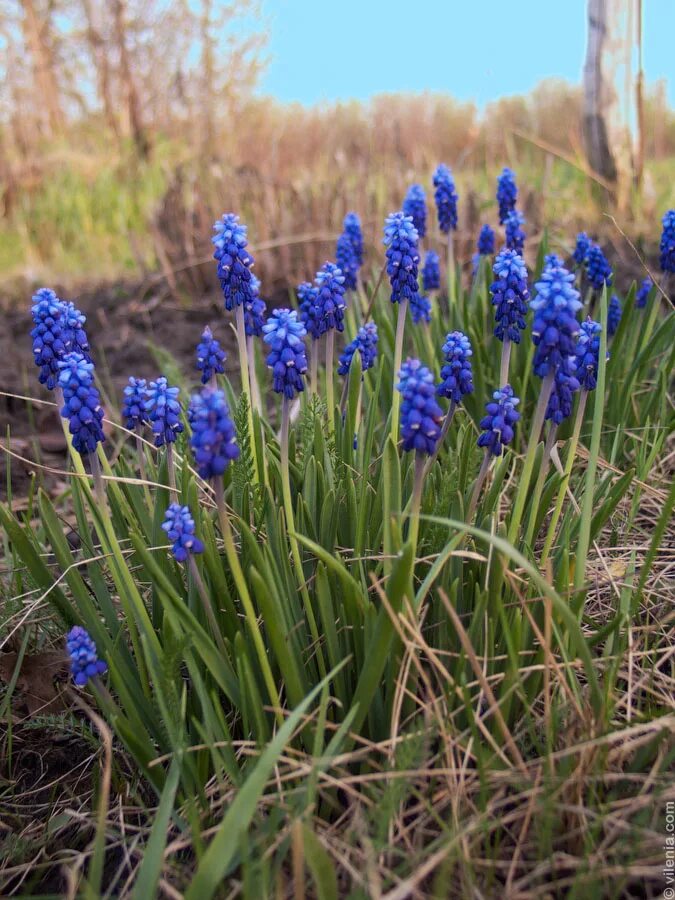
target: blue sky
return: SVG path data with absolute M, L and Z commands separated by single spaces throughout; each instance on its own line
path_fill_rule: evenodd
M 282 100 L 310 104 L 334 100 L 366 99 L 379 92 L 428 90 L 448 93 L 460 100 L 476 102 L 480 106 L 500 96 L 526 92 L 544 77 L 557 76 L 572 82 L 580 81 L 585 51 L 585 0 L 395 0 L 262 0 L 262 11 L 269 26 L 269 64 L 259 91 Z M 672 50 L 675 33 L 675 0 L 644 0 L 644 63 L 647 84 L 666 77 L 670 103 L 675 106 L 675 57 Z

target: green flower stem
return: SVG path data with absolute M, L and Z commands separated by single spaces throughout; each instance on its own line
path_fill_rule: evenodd
M 145 498 L 148 509 L 152 508 L 151 498 L 147 481 L 147 470 L 144 443 L 140 431 L 143 426 L 138 426 L 135 437 L 136 445 L 136 454 L 139 462 L 140 478 L 144 482 L 143 489 Z
M 528 522 L 525 539 L 525 543 L 530 546 L 534 537 L 534 530 L 536 518 L 536 512 L 539 506 L 549 466 L 551 454 L 556 438 L 558 426 L 551 422 L 537 479 L 533 499 L 530 508 L 531 510 Z
M 544 377 L 538 401 L 533 420 L 523 468 L 518 487 L 508 532 L 508 540 L 515 546 L 526 501 L 528 494 L 537 448 L 547 406 L 553 386 L 554 374 L 553 371 Z
M 385 263 L 380 272 L 378 278 L 371 295 L 364 317 L 364 322 L 368 321 L 371 315 L 374 304 L 380 287 L 387 269 L 387 264 Z
M 581 389 L 573 433 L 570 442 L 562 481 L 559 488 L 555 508 L 550 521 L 546 538 L 540 561 L 540 567 L 544 567 L 549 556 L 560 517 L 575 458 L 588 397 L 588 390 Z
M 409 540 L 411 541 L 413 549 L 413 558 L 415 560 L 418 540 L 420 512 L 421 503 L 425 474 L 425 458 L 422 453 L 416 452 L 415 457 L 415 465 L 412 494 L 409 517 Z
M 325 373 L 326 385 L 326 395 L 328 411 L 328 418 L 329 434 L 334 435 L 335 429 L 334 390 L 334 373 L 333 369 L 335 328 L 330 328 L 326 336 L 326 369 Z
M 390 434 L 395 445 L 398 441 L 399 421 L 401 396 L 396 387 L 399 372 L 401 367 L 403 350 L 403 343 L 405 324 L 408 303 L 405 298 L 398 303 L 398 315 L 395 342 L 395 347 L 393 373 L 393 391 L 391 425 Z
M 486 450 L 472 493 L 467 513 L 466 520 L 467 524 L 472 524 L 480 495 L 487 475 L 489 470 L 491 459 L 490 451 Z
M 94 486 L 94 491 L 98 505 L 102 508 L 107 505 L 107 498 L 99 460 L 96 451 L 89 454 L 90 463 Z
M 500 368 L 500 376 L 499 387 L 501 388 L 509 384 L 509 370 L 512 341 L 506 337 L 502 344 L 502 348 Z
M 454 247 L 454 234 L 451 228 L 448 233 L 447 244 L 447 266 L 448 288 L 448 297 L 450 312 L 453 313 L 456 302 L 455 266 Z
M 431 470 L 437 458 L 448 432 L 457 406 L 453 399 L 450 404 L 444 420 L 440 435 L 433 454 L 429 458 L 426 463 L 424 476 L 427 477 Z
M 253 335 L 246 335 L 247 356 L 249 365 L 252 402 L 259 416 L 262 416 L 262 400 L 257 376 L 255 360 L 255 348 Z
M 173 448 L 173 442 L 166 442 L 167 467 L 170 489 L 170 498 L 172 502 L 177 502 L 178 496 Z
M 311 635 L 317 649 L 317 658 L 322 677 L 326 674 L 325 664 L 321 650 L 318 628 L 305 582 L 301 556 L 298 543 L 295 534 L 295 525 L 290 481 L 289 464 L 289 441 L 290 409 L 291 401 L 284 395 L 282 402 L 282 410 L 280 440 L 280 455 L 283 501 L 287 527 L 291 549 L 310 630 Z
M 310 354 L 310 392 L 312 395 L 316 395 L 318 382 L 318 369 L 319 347 L 318 339 L 312 339 Z
M 235 314 L 237 337 L 240 361 L 242 392 L 248 394 L 249 398 L 252 396 L 249 363 L 247 351 L 244 318 L 243 303 L 236 307 Z M 248 425 L 250 448 L 253 465 L 254 484 L 258 484 L 260 479 L 253 424 L 253 411 L 252 402 L 248 402 Z
M 225 548 L 226 555 L 236 589 L 244 609 L 263 677 L 270 700 L 275 710 L 275 717 L 280 725 L 284 719 L 281 709 L 281 703 L 263 641 L 260 629 L 241 565 L 236 549 L 228 512 L 225 503 L 222 479 L 216 478 L 213 482 L 221 532 Z
M 213 608 L 211 600 L 209 596 L 193 555 L 189 555 L 189 570 L 203 604 L 204 610 L 220 653 L 225 657 L 227 653 L 223 639 Z

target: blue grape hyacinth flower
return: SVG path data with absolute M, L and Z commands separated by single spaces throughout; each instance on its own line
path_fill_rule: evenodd
M 493 393 L 493 399 L 486 404 L 486 416 L 480 421 L 480 426 L 483 430 L 477 441 L 478 446 L 483 447 L 492 455 L 501 456 L 505 447 L 513 441 L 515 424 L 521 418 L 515 407 L 521 402 L 514 396 L 513 389 L 508 384 Z
M 151 381 L 148 386 L 148 398 L 145 405 L 145 409 L 155 437 L 155 446 L 158 447 L 175 442 L 179 433 L 183 432 L 184 427 L 180 419 L 181 409 L 180 403 L 177 399 L 180 391 L 179 387 L 169 386 L 166 377 L 160 376 L 155 381 Z
M 123 401 L 121 413 L 125 421 L 125 427 L 130 430 L 135 430 L 140 427 L 149 423 L 149 421 L 146 410 L 146 404 L 148 400 L 148 392 L 146 379 L 130 376 L 123 392 Z
M 356 262 L 359 268 L 363 265 L 364 252 L 363 237 L 361 223 L 358 214 L 352 211 L 347 213 L 343 221 L 343 226 L 344 232 L 350 237 L 354 251 Z
M 523 214 L 516 209 L 510 211 L 505 220 L 505 241 L 507 249 L 512 249 L 522 255 L 524 250 L 524 246 L 526 234 L 522 227 L 525 222 Z
M 387 272 L 390 279 L 391 289 L 391 302 L 396 303 L 412 299 L 418 292 L 418 270 L 420 259 L 418 248 L 418 235 L 410 216 L 406 216 L 400 211 L 389 215 L 386 220 L 384 231 L 384 242 L 386 246 Z
M 637 308 L 643 308 L 645 307 L 650 293 L 653 286 L 653 282 L 651 277 L 646 277 L 641 283 L 640 287 L 636 293 L 635 301 Z
M 576 341 L 579 330 L 576 314 L 582 305 L 579 298 L 579 293 L 574 287 L 574 275 L 561 266 L 543 270 L 540 280 L 535 285 L 535 297 L 529 304 L 534 313 L 532 336 L 536 348 L 533 361 L 534 373 L 542 378 L 561 369 L 564 374 L 573 374 L 573 365 L 576 349 Z
M 613 336 L 618 329 L 622 316 L 622 307 L 620 299 L 616 294 L 612 294 L 608 307 L 607 326 L 607 332 L 609 336 Z
M 443 347 L 444 363 L 440 372 L 441 381 L 436 388 L 437 395 L 445 397 L 457 404 L 461 402 L 463 395 L 473 392 L 472 369 L 471 358 L 473 354 L 470 340 L 464 333 L 456 331 L 447 334 Z
M 458 198 L 451 170 L 444 164 L 439 164 L 433 176 L 433 184 L 435 188 L 434 196 L 437 209 L 439 227 L 442 233 L 447 234 L 452 230 L 456 230 L 458 222 L 457 206 Z
M 343 274 L 345 280 L 344 283 L 346 290 L 355 290 L 357 286 L 357 281 L 359 268 L 353 243 L 349 234 L 344 231 L 338 238 L 336 246 L 336 264 Z
M 407 216 L 411 217 L 419 238 L 423 238 L 426 234 L 426 197 L 424 189 L 421 184 L 414 184 L 409 187 L 402 205 L 402 212 Z
M 662 233 L 660 241 L 660 267 L 663 272 L 668 273 L 675 273 L 675 209 L 671 209 L 666 212 L 662 219 Z
M 586 321 L 582 322 L 575 350 L 576 377 L 582 389 L 589 391 L 596 389 L 599 363 L 601 325 L 597 322 L 588 317 Z
M 477 273 L 479 268 L 481 258 L 494 255 L 495 243 L 495 235 L 494 230 L 487 224 L 483 224 L 477 240 L 477 251 L 472 258 L 472 267 L 474 278 Z
M 610 286 L 612 282 L 612 271 L 601 247 L 594 242 L 590 247 L 586 259 L 586 271 L 589 283 L 595 290 L 601 290 L 604 285 Z
M 213 335 L 208 325 L 202 333 L 201 339 L 196 348 L 196 369 L 201 372 L 201 380 L 203 384 L 207 384 L 216 373 L 220 374 L 224 373 L 224 362 L 226 358 L 226 354 L 219 342 Z
M 215 233 L 211 240 L 215 248 L 213 255 L 218 264 L 217 269 L 226 309 L 230 311 L 252 299 L 252 275 L 251 268 L 255 261 L 247 249 L 247 228 L 239 222 L 239 217 L 231 212 L 223 215 L 213 226 Z
M 422 322 L 429 324 L 431 320 L 431 303 L 428 297 L 418 293 L 410 300 L 410 308 L 412 319 L 415 324 Z
M 353 358 L 357 351 L 360 355 L 362 373 L 366 371 L 372 367 L 376 361 L 378 349 L 378 333 L 376 323 L 370 322 L 360 328 L 355 338 L 345 348 L 339 359 L 338 374 L 345 377 L 349 372 Z
M 502 172 L 497 181 L 497 199 L 499 207 L 499 220 L 500 224 L 504 224 L 508 215 L 516 206 L 518 192 L 515 173 L 509 167 L 504 167 Z
M 433 250 L 429 250 L 426 254 L 422 270 L 422 283 L 424 292 L 428 292 L 440 289 L 441 274 L 440 273 L 440 259 L 438 254 Z
M 104 442 L 105 438 L 102 427 L 103 415 L 99 393 L 94 384 L 94 364 L 78 351 L 70 351 L 59 362 L 59 370 L 58 385 L 63 392 L 64 404 L 60 414 L 69 421 L 69 427 L 74 449 L 82 455 L 94 453 L 98 444 Z
M 493 266 L 495 280 L 490 287 L 492 303 L 495 308 L 495 322 L 494 335 L 501 341 L 509 340 L 520 344 L 521 333 L 526 327 L 525 317 L 527 313 L 529 296 L 526 267 L 523 258 L 514 250 L 504 248 L 498 255 Z
M 185 562 L 191 554 L 202 554 L 205 546 L 195 533 L 195 525 L 188 506 L 182 506 L 177 503 L 172 503 L 166 510 L 165 518 L 161 527 L 167 534 L 168 539 L 172 542 L 172 553 L 177 562 Z
M 317 289 L 315 304 L 319 333 L 323 334 L 332 329 L 342 332 L 344 328 L 344 313 L 346 306 L 344 297 L 345 289 L 345 278 L 339 267 L 333 263 L 327 261 L 316 274 L 315 282 Z
M 298 312 L 299 318 L 306 330 L 313 340 L 317 340 L 321 336 L 320 325 L 317 306 L 318 292 L 318 288 L 308 282 L 303 282 L 297 286 L 297 293 L 299 308 Z
M 441 434 L 441 424 L 443 420 L 443 412 L 436 399 L 434 379 L 432 372 L 417 359 L 408 359 L 403 365 L 399 373 L 399 381 L 396 388 L 402 395 L 400 417 L 402 442 L 404 451 L 415 451 L 419 454 L 431 455 L 435 452 L 436 446 Z
M 270 352 L 267 358 L 267 365 L 272 370 L 274 391 L 282 394 L 292 400 L 295 394 L 304 390 L 303 376 L 307 370 L 307 361 L 305 344 L 303 339 L 307 333 L 304 324 L 298 320 L 296 311 L 282 308 L 273 311 L 263 329 L 263 339 L 270 347 Z
M 564 260 L 557 254 L 555 253 L 545 254 L 543 268 L 546 269 L 554 268 L 564 266 Z
M 244 302 L 244 326 L 246 335 L 258 337 L 262 335 L 262 328 L 265 322 L 267 308 L 266 303 L 259 295 L 261 284 L 260 280 L 252 273 L 251 282 L 251 291 L 250 298 Z
M 239 457 L 239 448 L 236 441 L 236 432 L 223 391 L 206 388 L 202 392 L 192 396 L 189 408 L 189 419 L 192 431 L 190 443 L 200 477 L 208 480 L 223 475 L 229 463 Z
M 33 340 L 33 351 L 35 364 L 40 368 L 39 381 L 51 390 L 57 386 L 59 371 L 59 362 L 67 352 L 78 351 L 89 361 L 89 345 L 84 327 L 85 317 L 70 301 L 61 301 L 52 289 L 41 288 L 33 295 L 31 313 L 34 326 L 30 333 Z
M 84 686 L 88 680 L 105 673 L 108 669 L 106 662 L 98 657 L 98 653 L 95 643 L 85 628 L 78 626 L 73 626 L 66 636 L 66 646 L 70 661 L 70 668 L 74 683 L 79 686 Z
M 585 265 L 592 242 L 588 235 L 584 231 L 577 234 L 575 249 L 573 253 L 573 259 L 577 266 Z
M 574 402 L 574 393 L 579 390 L 580 384 L 576 375 L 569 375 L 558 369 L 555 377 L 545 413 L 545 420 L 550 421 L 555 425 L 559 425 L 571 415 Z

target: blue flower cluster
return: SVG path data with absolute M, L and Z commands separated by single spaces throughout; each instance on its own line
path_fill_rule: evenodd
M 57 385 L 59 369 L 58 364 L 65 354 L 71 351 L 78 351 L 89 361 L 89 346 L 84 326 L 85 318 L 72 303 L 60 300 L 52 289 L 42 288 L 33 295 L 31 312 L 34 326 L 31 331 L 35 364 L 40 368 L 39 381 L 52 391 Z
M 573 259 L 577 266 L 583 265 L 586 261 L 592 242 L 588 235 L 584 232 L 581 232 L 577 235 L 575 249 L 573 253 Z
M 564 260 L 557 254 L 555 253 L 545 254 L 543 268 L 546 269 L 554 268 L 564 266 Z
M 177 435 L 185 429 L 180 419 L 181 407 L 177 398 L 180 390 L 178 387 L 169 386 L 166 377 L 161 376 L 149 383 L 145 409 L 155 437 L 155 447 L 161 447 L 166 443 L 172 443 L 176 441 Z
M 457 331 L 447 334 L 443 347 L 444 363 L 440 372 L 441 381 L 436 388 L 437 395 L 445 397 L 456 403 L 460 403 L 464 394 L 472 393 L 474 389 L 472 378 L 472 366 L 470 358 L 472 354 L 472 348 L 469 338 L 461 332 Z
M 188 506 L 182 506 L 177 503 L 172 503 L 166 510 L 165 519 L 161 527 L 167 534 L 168 539 L 172 542 L 172 553 L 177 562 L 185 562 L 191 554 L 199 554 L 204 552 L 204 544 L 195 534 L 195 525 Z
M 345 288 L 345 278 L 339 267 L 333 263 L 327 261 L 317 273 L 315 280 L 317 291 L 315 302 L 316 317 L 318 324 L 319 334 L 323 334 L 332 329 L 342 332 L 344 328 L 344 311 L 346 307 L 344 298 Z
M 616 294 L 612 294 L 608 306 L 607 329 L 608 336 L 613 336 L 618 329 L 622 316 L 622 307 L 620 299 Z
M 477 251 L 472 257 L 472 268 L 474 277 L 477 274 L 481 257 L 491 256 L 494 252 L 495 246 L 495 235 L 494 231 L 488 224 L 484 224 L 481 229 L 477 242 Z
M 64 405 L 60 414 L 69 420 L 69 429 L 73 439 L 73 447 L 82 455 L 95 452 L 97 445 L 105 440 L 102 427 L 103 415 L 99 393 L 94 384 L 94 364 L 80 352 L 72 351 L 65 354 L 59 362 L 58 386 L 63 390 Z
M 569 375 L 558 369 L 555 376 L 544 419 L 551 421 L 556 425 L 560 424 L 571 415 L 574 402 L 574 393 L 579 390 L 580 384 L 576 375 Z
M 267 365 L 272 371 L 274 392 L 282 393 L 291 400 L 296 393 L 304 390 L 303 376 L 307 369 L 307 361 L 305 344 L 303 339 L 307 332 L 302 322 L 298 320 L 296 310 L 278 309 L 273 311 L 263 329 L 263 340 L 272 348 L 267 358 Z
M 336 264 L 342 272 L 345 280 L 344 282 L 346 290 L 355 290 L 357 286 L 357 281 L 359 266 L 357 261 L 353 243 L 349 234 L 344 230 L 337 240 L 336 249 Z
M 222 476 L 230 462 L 238 458 L 239 448 L 236 442 L 236 433 L 224 392 L 207 388 L 200 393 L 192 396 L 188 413 L 192 431 L 190 445 L 196 462 L 199 475 L 206 480 Z
M 420 184 L 414 184 L 409 187 L 402 205 L 402 212 L 407 216 L 411 217 L 419 238 L 423 238 L 426 233 L 426 197 L 424 189 Z
M 108 667 L 105 661 L 99 659 L 96 646 L 86 629 L 80 626 L 73 626 L 66 636 L 66 645 L 68 654 L 70 658 L 70 668 L 74 683 L 79 686 L 85 685 L 89 679 L 105 673 Z
M 505 241 L 507 249 L 513 249 L 522 255 L 524 250 L 524 245 L 526 234 L 522 227 L 525 221 L 524 217 L 520 211 L 514 209 L 510 211 L 505 220 Z
M 297 286 L 297 295 L 299 307 L 299 319 L 312 339 L 317 340 L 321 334 L 317 308 L 318 288 L 308 282 L 303 282 Z
M 431 303 L 428 297 L 418 293 L 411 298 L 410 303 L 410 309 L 413 321 L 416 325 L 421 322 L 430 323 L 431 319 Z
M 560 369 L 567 375 L 573 374 L 572 364 L 576 349 L 576 339 L 579 332 L 579 324 L 575 315 L 582 305 L 579 299 L 579 293 L 573 286 L 575 276 L 562 267 L 555 267 L 544 270 L 535 286 L 536 294 L 530 305 L 535 314 L 532 329 L 533 341 L 536 347 L 533 363 L 534 372 L 541 378 Z
M 433 184 L 435 188 L 434 196 L 438 215 L 439 227 L 442 233 L 446 234 L 457 228 L 458 220 L 457 207 L 458 197 L 451 171 L 446 165 L 440 163 L 433 176 Z
M 518 192 L 515 173 L 509 168 L 505 167 L 502 172 L 497 181 L 497 199 L 499 207 L 499 220 L 500 224 L 504 224 L 508 215 L 516 206 Z
M 581 387 L 587 391 L 594 390 L 597 385 L 597 379 L 599 360 L 601 325 L 589 318 L 581 324 L 575 353 L 576 371 L 576 377 Z
M 239 217 L 231 213 L 223 215 L 214 225 L 215 235 L 211 238 L 215 248 L 213 255 L 218 264 L 217 269 L 227 311 L 252 300 L 251 267 L 255 261 L 247 249 L 247 227 L 239 223 Z
M 396 303 L 412 299 L 418 292 L 418 268 L 420 260 L 418 249 L 418 234 L 414 227 L 411 217 L 405 215 L 400 211 L 389 215 L 386 220 L 384 231 L 384 242 L 386 246 L 387 272 L 390 279 L 391 289 L 391 302 Z
M 377 357 L 378 347 L 378 333 L 376 323 L 368 322 L 365 326 L 361 327 L 353 341 L 348 344 L 339 358 L 338 374 L 345 377 L 349 372 L 354 354 L 358 351 L 360 355 L 361 367 L 363 373 L 373 366 Z
M 244 323 L 246 335 L 258 337 L 262 335 L 262 328 L 265 322 L 266 316 L 266 304 L 259 294 L 261 283 L 257 277 L 252 274 L 251 279 L 251 293 L 249 299 L 244 302 Z
M 127 385 L 124 389 L 121 413 L 125 421 L 125 427 L 130 430 L 134 430 L 148 423 L 146 408 L 148 397 L 147 383 L 145 379 L 130 376 Z
M 504 448 L 513 440 L 515 423 L 520 419 L 520 415 L 515 408 L 520 402 L 518 398 L 514 396 L 511 386 L 507 384 L 502 388 L 494 392 L 492 401 L 486 404 L 486 416 L 480 421 L 480 426 L 483 430 L 477 441 L 479 447 L 483 447 L 490 453 L 496 456 L 501 456 Z
M 663 272 L 675 273 L 675 209 L 671 209 L 666 212 L 662 219 L 662 233 L 660 241 L 660 266 Z
M 440 259 L 438 254 L 433 250 L 429 250 L 426 254 L 422 271 L 422 282 L 424 291 L 428 292 L 440 289 Z
M 214 374 L 220 374 L 224 373 L 224 362 L 226 358 L 226 352 L 222 349 L 218 340 L 214 338 L 208 325 L 202 333 L 201 340 L 198 344 L 196 350 L 196 366 L 197 370 L 201 371 L 201 380 L 203 384 L 208 384 Z
M 352 244 L 357 265 L 360 269 L 363 263 L 364 250 L 363 245 L 363 237 L 360 219 L 358 215 L 354 212 L 348 212 L 343 221 L 343 230 L 349 237 Z
M 433 454 L 441 432 L 440 425 L 443 419 L 443 412 L 436 399 L 433 373 L 417 359 L 408 359 L 401 368 L 397 388 L 402 396 L 401 411 L 401 437 L 404 451 L 415 451 L 421 454 Z
M 495 307 L 495 322 L 494 335 L 501 341 L 509 340 L 515 343 L 520 343 L 522 330 L 526 327 L 525 319 L 529 297 L 526 266 L 522 258 L 514 249 L 503 249 L 496 258 L 493 269 L 496 280 L 491 284 L 492 303 Z
M 589 283 L 594 289 L 601 290 L 604 284 L 611 285 L 612 281 L 612 271 L 601 247 L 597 243 L 592 243 L 588 251 L 585 263 L 586 265 L 586 271 Z
M 650 277 L 646 277 L 642 282 L 636 294 L 635 302 L 638 308 L 643 308 L 645 307 L 650 293 L 654 283 Z

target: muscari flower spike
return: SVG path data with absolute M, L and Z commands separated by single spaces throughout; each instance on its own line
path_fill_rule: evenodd
M 636 294 L 635 301 L 637 308 L 645 308 L 650 293 L 653 286 L 653 282 L 651 277 L 646 277 L 642 282 Z
M 599 361 L 601 325 L 589 317 L 581 325 L 575 351 L 576 377 L 582 389 L 589 391 L 596 389 Z
M 181 407 L 178 399 L 180 388 L 169 386 L 166 377 L 161 376 L 155 381 L 151 381 L 148 386 L 148 398 L 145 404 L 145 410 L 155 436 L 155 446 L 160 447 L 166 444 L 175 442 L 178 434 L 185 429 L 180 419 Z
M 546 255 L 545 254 L 543 268 L 546 269 L 559 267 L 564 265 L 564 261 L 557 253 L 551 253 Z
M 402 205 L 402 212 L 407 216 L 411 217 L 419 238 L 423 238 L 426 233 L 426 197 L 424 189 L 421 184 L 414 184 L 409 187 Z
M 527 281 L 527 271 L 523 258 L 513 249 L 503 249 L 497 256 L 493 268 L 495 280 L 490 287 L 492 303 L 495 308 L 495 322 L 494 335 L 501 341 L 509 340 L 515 343 L 520 343 L 522 330 L 526 327 L 525 318 L 528 307 L 529 293 Z
M 404 451 L 415 451 L 420 454 L 433 454 L 440 436 L 443 412 L 436 399 L 433 373 L 417 359 L 408 359 L 403 365 L 399 373 L 399 382 L 396 387 L 402 395 L 401 410 L 401 436 Z
M 507 216 L 505 220 L 505 241 L 507 249 L 512 249 L 522 255 L 523 253 L 526 234 L 522 227 L 525 222 L 523 214 L 515 208 Z
M 213 335 L 208 325 L 202 333 L 201 340 L 198 344 L 196 350 L 196 366 L 197 370 L 201 371 L 201 380 L 203 384 L 207 384 L 216 373 L 220 374 L 224 373 L 224 362 L 226 358 L 226 354 L 219 342 Z
M 481 257 L 491 256 L 494 252 L 495 246 L 495 235 L 494 231 L 488 224 L 484 224 L 481 229 L 477 242 L 477 252 L 473 255 L 472 260 L 473 275 L 477 275 Z
M 356 257 L 353 243 L 350 235 L 343 231 L 337 240 L 336 249 L 336 263 L 344 276 L 345 289 L 350 290 L 355 290 L 357 286 L 357 279 L 359 267 Z
M 69 430 L 73 440 L 73 447 L 82 455 L 95 452 L 97 445 L 105 440 L 102 426 L 103 414 L 98 390 L 94 385 L 94 364 L 78 351 L 70 351 L 59 362 L 58 386 L 62 389 L 64 401 L 61 415 L 69 420 Z
M 360 219 L 358 215 L 354 212 L 348 212 L 343 221 L 343 228 L 345 233 L 349 236 L 352 243 L 357 264 L 359 268 L 362 266 L 364 253 L 363 244 L 363 237 Z
M 575 276 L 562 267 L 553 267 L 543 271 L 540 279 L 535 285 L 536 295 L 529 305 L 534 312 L 534 319 L 532 329 L 532 338 L 536 348 L 533 361 L 534 373 L 542 378 L 560 369 L 565 374 L 570 375 L 574 373 L 573 365 L 576 348 L 576 339 L 579 332 L 579 324 L 575 315 L 582 305 L 579 299 L 579 293 L 573 286 Z
M 559 370 L 556 373 L 544 418 L 558 425 L 571 415 L 574 402 L 574 393 L 579 390 L 580 384 L 576 375 L 569 375 Z
M 513 389 L 508 384 L 493 393 L 493 399 L 486 404 L 486 416 L 480 421 L 480 426 L 483 430 L 477 441 L 478 447 L 484 447 L 486 451 L 496 456 L 501 456 L 504 448 L 513 440 L 515 423 L 520 419 L 520 415 L 515 408 L 520 402 L 518 398 L 514 396 Z
M 192 396 L 188 413 L 192 431 L 190 443 L 200 477 L 210 479 L 222 476 L 230 462 L 238 458 L 240 452 L 236 440 L 236 432 L 223 390 L 206 389 Z
M 429 324 L 431 320 L 431 303 L 428 297 L 418 293 L 410 300 L 410 308 L 412 319 L 415 324 L 422 322 Z
M 320 335 L 332 329 L 336 329 L 339 333 L 344 330 L 344 312 L 346 305 L 344 298 L 345 288 L 345 278 L 339 267 L 334 263 L 326 262 L 316 275 L 315 282 L 317 289 L 315 305 Z
M 345 377 L 349 372 L 354 354 L 359 351 L 361 362 L 361 369 L 363 373 L 373 366 L 377 357 L 378 339 L 377 325 L 373 322 L 369 322 L 364 326 L 360 328 L 356 337 L 345 348 L 339 359 L 338 374 Z
M 391 302 L 395 303 L 410 300 L 418 293 L 418 268 L 420 260 L 418 249 L 418 235 L 410 216 L 406 216 L 400 211 L 389 215 L 386 220 L 384 231 L 384 242 L 386 246 L 387 272 L 390 278 L 391 290 Z
M 311 336 L 313 340 L 317 340 L 321 334 L 317 307 L 318 291 L 317 287 L 308 282 L 304 282 L 297 286 L 297 295 L 299 307 L 298 315 L 307 332 Z
M 253 292 L 251 268 L 255 261 L 247 249 L 247 227 L 239 223 L 239 217 L 231 213 L 223 215 L 214 225 L 215 234 L 211 240 L 215 247 L 213 255 L 218 264 L 218 273 L 226 309 L 230 311 L 243 304 L 251 301 Z
M 70 658 L 70 668 L 74 683 L 79 686 L 85 685 L 90 678 L 94 678 L 106 672 L 108 667 L 105 661 L 98 658 L 98 654 L 96 646 L 86 629 L 80 626 L 73 626 L 66 636 L 66 645 L 68 654 Z
M 436 203 L 440 231 L 446 235 L 451 230 L 456 230 L 458 222 L 457 208 L 458 198 L 451 170 L 444 164 L 439 164 L 433 176 L 433 184 L 435 188 L 434 198 Z
M 443 347 L 444 363 L 440 372 L 441 381 L 436 388 L 437 395 L 445 397 L 456 403 L 460 403 L 463 395 L 473 392 L 474 388 L 472 378 L 472 366 L 470 358 L 472 354 L 471 342 L 467 336 L 461 332 L 457 331 L 447 334 Z
M 663 272 L 671 273 L 675 273 L 675 209 L 671 209 L 666 212 L 662 219 L 662 233 L 660 241 L 660 267 Z
M 148 400 L 148 392 L 146 379 L 130 376 L 127 385 L 124 389 L 123 396 L 123 402 L 121 412 L 122 416 L 125 420 L 125 427 L 130 430 L 135 430 L 149 422 L 146 410 L 146 404 Z
M 612 271 L 601 247 L 594 242 L 589 248 L 585 263 L 586 267 L 586 271 L 589 283 L 594 289 L 601 290 L 604 284 L 611 285 L 612 281 Z
M 307 361 L 305 344 L 303 339 L 307 332 L 303 323 L 299 321 L 295 310 L 278 309 L 273 311 L 267 322 L 263 327 L 263 339 L 271 348 L 267 360 L 268 367 L 272 370 L 274 391 L 285 395 L 288 399 L 292 399 L 296 394 L 304 390 L 303 376 L 307 370 Z
M 515 209 L 518 192 L 515 173 L 509 168 L 505 167 L 502 172 L 497 181 L 497 199 L 499 206 L 499 220 L 500 224 L 504 224 L 509 213 Z
M 204 544 L 195 534 L 195 525 L 188 506 L 182 506 L 177 503 L 172 503 L 166 510 L 165 518 L 161 527 L 167 534 L 168 539 L 172 542 L 172 553 L 177 562 L 185 562 L 191 554 L 201 554 L 204 550 Z
M 86 319 L 70 301 L 61 301 L 51 289 L 41 288 L 33 295 L 31 312 L 34 325 L 32 330 L 34 362 L 40 367 L 39 381 L 51 390 L 56 387 L 59 372 L 58 364 L 65 354 L 72 351 L 78 351 L 89 361 L 89 346 L 84 326 Z
M 422 276 L 423 290 L 427 292 L 440 289 L 440 259 L 438 254 L 433 250 L 429 250 L 426 254 L 422 270 Z
M 248 336 L 254 336 L 258 337 L 262 335 L 262 327 L 265 323 L 267 306 L 265 302 L 259 295 L 261 284 L 260 280 L 256 276 L 252 274 L 251 279 L 251 296 L 244 304 L 244 318 L 245 334 Z
M 573 253 L 573 259 L 577 266 L 583 265 L 586 261 L 592 242 L 588 235 L 584 231 L 577 234 L 575 249 Z
M 613 336 L 618 329 L 622 316 L 622 307 L 620 299 L 616 294 L 612 294 L 608 307 L 607 326 L 607 332 L 609 336 Z

